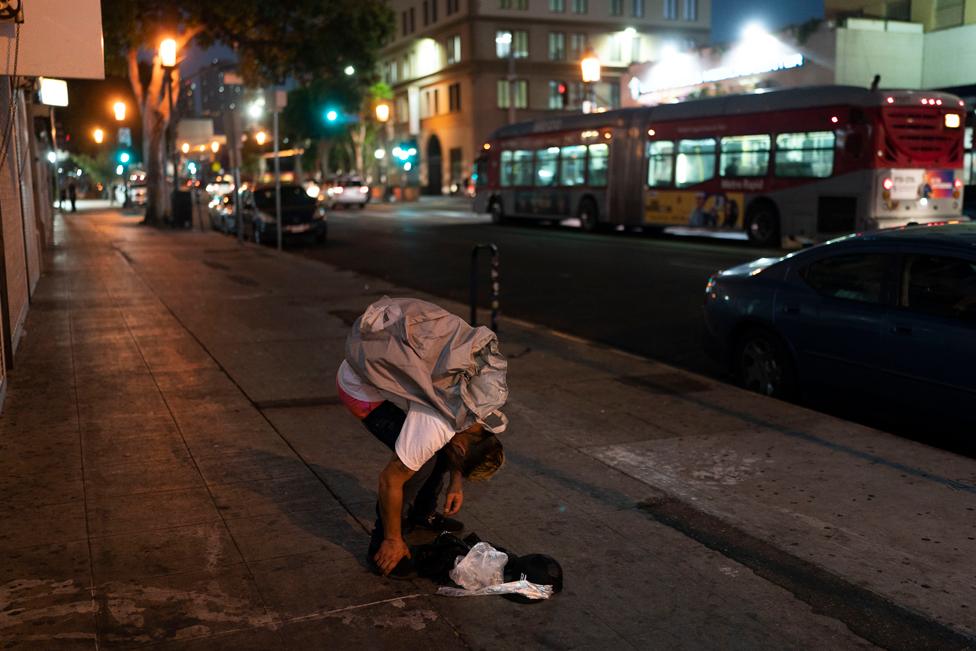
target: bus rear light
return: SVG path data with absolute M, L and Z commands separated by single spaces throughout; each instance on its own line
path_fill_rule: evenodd
M 963 180 L 959 178 L 955 178 L 957 179 L 954 179 L 954 188 L 959 189 L 961 189 L 963 185 Z
M 837 116 L 831 116 L 830 120 L 832 124 L 837 124 L 839 120 Z
M 892 190 L 894 184 L 892 179 L 890 178 L 885 178 L 882 182 L 882 186 L 884 190 L 888 191 Z
M 935 103 L 937 104 L 935 105 L 941 106 L 943 103 L 942 99 L 936 99 Z
M 892 104 L 894 103 L 894 99 L 892 96 L 888 96 L 886 99 L 886 100 L 888 104 Z
M 946 113 L 944 117 L 944 124 L 946 128 L 953 128 L 951 129 L 959 128 L 961 124 L 961 118 L 959 114 L 955 113 Z

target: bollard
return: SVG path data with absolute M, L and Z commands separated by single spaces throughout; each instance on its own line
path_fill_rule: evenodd
M 477 266 L 478 254 L 481 249 L 488 249 L 490 253 L 491 311 L 490 329 L 494 332 L 498 333 L 498 316 L 500 309 L 499 295 L 500 291 L 499 272 L 499 254 L 498 247 L 492 243 L 478 244 L 473 247 L 471 254 L 470 285 L 470 323 L 472 327 L 477 326 L 478 271 Z

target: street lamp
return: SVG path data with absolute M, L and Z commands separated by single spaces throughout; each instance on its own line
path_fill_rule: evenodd
M 268 134 L 262 130 L 255 133 L 255 141 L 259 146 L 263 146 L 267 141 Z
M 499 32 L 496 36 L 496 46 L 506 46 L 508 62 L 508 121 L 510 125 L 516 121 L 515 100 L 516 90 L 513 33 L 510 31 Z
M 265 102 L 263 98 L 259 98 L 248 106 L 247 112 L 250 117 L 255 120 L 260 119 L 263 113 L 265 105 Z
M 390 117 L 390 104 L 383 102 L 376 104 L 375 110 L 375 114 L 377 121 L 384 124 L 389 121 Z
M 93 139 L 96 144 L 102 144 L 104 141 L 105 133 L 103 129 L 99 128 L 95 128 L 92 133 Z
M 180 149 L 183 154 L 188 154 L 190 150 L 190 146 L 188 142 L 185 142 L 181 145 Z
M 177 45 L 174 38 L 165 38 L 160 42 L 158 52 L 160 63 L 165 72 L 165 80 L 168 103 L 168 121 L 166 133 L 166 160 L 172 164 L 172 154 L 173 106 L 172 75 L 176 65 Z M 177 183 L 177 168 L 173 164 L 173 189 L 175 190 Z
M 113 109 L 116 121 L 121 122 L 125 120 L 127 108 L 125 102 L 121 101 L 116 101 L 113 105 Z
M 355 74 L 355 69 L 352 65 L 348 65 L 344 68 L 344 72 L 346 76 L 351 76 Z
M 595 95 L 595 84 L 599 82 L 601 78 L 601 63 L 598 56 L 592 48 L 588 48 L 581 59 L 580 64 L 582 80 L 586 88 L 587 99 L 583 102 L 583 113 L 593 112 L 596 106 Z

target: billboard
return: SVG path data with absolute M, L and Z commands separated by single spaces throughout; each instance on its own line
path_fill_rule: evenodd
M 0 22 L 0 74 L 9 75 L 99 79 L 104 78 L 104 51 L 100 1 L 96 0 L 20 0 L 23 22 Z

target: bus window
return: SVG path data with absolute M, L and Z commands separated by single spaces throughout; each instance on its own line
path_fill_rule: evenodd
M 721 139 L 720 174 L 724 177 L 748 177 L 765 176 L 768 169 L 769 154 L 771 142 L 770 135 L 749 135 L 726 137 Z
M 607 171 L 609 152 L 609 147 L 606 143 L 589 145 L 589 162 L 588 166 L 589 182 L 590 186 L 607 186 Z
M 586 145 L 578 145 L 576 146 L 569 146 L 561 148 L 560 183 L 566 186 L 585 185 Z
M 678 188 L 703 182 L 713 178 L 715 174 L 716 141 L 712 138 L 692 140 L 682 140 L 678 142 L 678 154 L 676 164 L 676 183 Z
M 502 151 L 501 156 L 500 175 L 501 179 L 500 184 L 503 187 L 511 186 L 512 182 L 512 163 L 513 151 Z
M 513 152 L 512 171 L 512 184 L 516 186 L 531 186 L 533 174 L 533 152 L 528 150 L 517 150 Z
M 535 186 L 550 186 L 555 184 L 556 180 L 559 158 L 559 148 L 554 146 L 546 149 L 536 151 L 536 163 Z
M 964 155 L 963 176 L 963 181 L 964 185 L 971 185 L 976 184 L 976 156 L 974 156 L 974 145 L 976 145 L 976 140 L 974 140 L 974 131 L 973 127 L 965 127 L 963 146 L 965 151 Z
M 653 141 L 648 143 L 648 174 L 647 183 L 649 187 L 666 187 L 672 185 L 672 177 L 674 157 L 674 143 L 670 141 Z
M 784 177 L 826 178 L 831 176 L 833 168 L 835 135 L 830 131 L 779 134 L 776 139 L 775 172 L 777 176 Z

